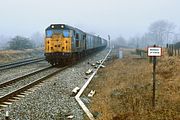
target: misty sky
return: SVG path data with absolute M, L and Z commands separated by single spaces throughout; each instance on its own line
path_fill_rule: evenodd
M 52 23 L 65 23 L 79 28 L 84 31 L 91 32 L 95 33 L 101 36 L 106 38 L 109 33 L 113 39 L 121 35 L 127 38 L 132 37 L 136 35 L 141 35 L 146 32 L 150 24 L 155 21 L 163 19 L 173 23 L 177 25 L 178 30 L 180 31 L 180 17 L 179 13 L 180 9 L 180 0 L 0 0 L 0 35 L 10 36 L 19 35 L 27 36 L 28 37 L 35 32 L 39 32 L 43 33 L 45 28 Z

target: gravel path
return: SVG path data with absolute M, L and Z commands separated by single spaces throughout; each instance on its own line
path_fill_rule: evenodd
M 74 116 L 73 120 L 83 120 L 83 112 L 75 100 L 74 97 L 70 97 L 72 89 L 76 87 L 76 86 L 80 87 L 84 86 L 83 85 L 86 81 L 85 77 L 86 77 L 85 73 L 88 69 L 93 67 L 87 62 L 94 63 L 98 60 L 104 58 L 108 51 L 109 50 L 105 50 L 101 52 L 100 52 L 94 56 L 92 56 L 80 63 L 72 67 L 65 70 L 53 77 L 49 79 L 40 86 L 34 92 L 15 102 L 0 112 L 0 118 L 4 118 L 5 112 L 5 111 L 9 111 L 10 117 L 11 119 L 20 120 L 64 120 L 67 118 L 64 116 L 71 114 Z

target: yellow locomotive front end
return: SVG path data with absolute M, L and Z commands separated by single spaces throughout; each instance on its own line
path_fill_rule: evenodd
M 67 63 L 70 57 L 71 59 L 72 47 L 72 31 L 69 29 L 63 24 L 52 24 L 46 29 L 45 46 L 45 55 L 46 59 L 50 64 L 55 65 L 61 65 L 66 63 L 66 61 Z
M 45 38 L 45 52 L 47 53 L 62 52 L 66 53 L 71 52 L 71 39 L 70 37 L 66 38 L 59 34 L 55 34 L 50 38 Z

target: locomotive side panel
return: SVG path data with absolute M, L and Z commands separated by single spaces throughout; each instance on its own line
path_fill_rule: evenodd
M 86 49 L 88 50 L 89 49 L 93 49 L 94 47 L 94 43 L 93 45 L 94 40 L 93 36 L 89 34 L 86 34 Z
M 102 40 L 102 44 L 103 46 L 107 46 L 107 40 L 103 39 Z
M 85 33 L 79 30 L 76 29 L 72 32 L 74 32 L 72 47 L 73 45 L 73 51 L 71 52 L 82 52 L 85 48 L 86 47 L 85 44 L 85 37 L 86 39 Z

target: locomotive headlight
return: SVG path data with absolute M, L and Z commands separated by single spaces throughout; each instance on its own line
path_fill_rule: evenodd
M 61 28 L 64 28 L 64 25 L 61 25 Z
M 54 25 L 52 25 L 51 28 L 54 28 Z

